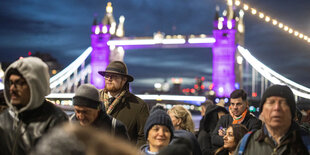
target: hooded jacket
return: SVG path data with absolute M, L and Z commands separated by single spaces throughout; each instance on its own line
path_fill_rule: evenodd
M 51 128 L 63 122 L 68 120 L 67 115 L 59 108 L 50 102 L 46 101 L 45 98 L 50 92 L 48 67 L 43 61 L 38 58 L 32 57 L 27 57 L 29 58 L 20 59 L 11 64 L 7 69 L 5 73 L 4 83 L 5 85 L 4 94 L 7 105 L 8 104 L 9 108 L 4 111 L 0 116 L 0 140 L 1 138 L 0 146 L 1 154 L 25 154 L 29 153 L 30 149 L 34 146 L 41 137 L 44 134 Z M 18 73 L 25 79 L 28 86 L 30 90 L 30 97 L 29 101 L 25 106 L 20 108 L 16 108 L 11 102 L 9 78 L 13 70 L 17 70 Z
M 223 112 L 228 115 L 228 111 L 223 107 L 216 105 L 209 105 L 207 109 L 206 110 L 205 114 L 201 121 L 199 129 L 198 137 L 197 139 L 201 149 L 203 155 L 210 155 L 215 148 L 212 148 L 211 139 L 212 132 L 216 126 L 218 121 L 219 121 L 218 114 L 219 112 Z

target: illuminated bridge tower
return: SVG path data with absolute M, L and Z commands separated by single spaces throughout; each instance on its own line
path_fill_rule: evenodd
M 108 2 L 107 6 L 106 7 L 106 13 L 101 23 L 98 24 L 97 21 L 96 16 L 95 18 L 92 26 L 91 43 L 93 50 L 91 54 L 91 70 L 92 68 L 91 77 L 91 83 L 100 89 L 104 87 L 104 80 L 101 75 L 98 74 L 98 71 L 101 71 L 105 69 L 112 60 L 123 60 L 123 53 L 122 55 L 118 54 L 114 47 L 109 46 L 108 43 L 109 40 L 114 37 L 123 37 L 124 35 L 123 26 L 124 18 L 122 15 L 120 18 L 120 25 L 119 23 L 117 30 L 116 27 L 116 23 L 113 16 L 113 10 L 111 2 Z
M 212 50 L 213 54 L 213 72 L 212 76 L 214 87 L 215 93 L 216 91 L 216 96 L 221 97 L 229 97 L 230 94 L 235 88 L 236 77 L 235 72 L 235 63 L 236 41 L 235 43 L 236 30 L 235 28 L 236 22 L 234 18 L 233 11 L 230 11 L 228 6 L 227 12 L 225 17 L 219 17 L 219 9 L 217 6 L 217 10 L 213 25 L 214 25 L 213 35 L 216 41 L 213 46 Z

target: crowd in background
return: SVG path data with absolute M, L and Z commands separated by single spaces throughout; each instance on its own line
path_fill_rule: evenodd
M 78 87 L 73 98 L 74 114 L 69 116 L 59 107 L 45 98 L 50 92 L 48 67 L 41 59 L 33 57 L 16 60 L 6 69 L 4 77 L 4 90 L 0 90 L 0 153 L 6 155 L 19 155 L 28 154 L 39 155 L 43 154 L 50 155 L 58 155 L 62 154 L 69 155 L 96 155 L 102 154 L 117 155 L 121 154 L 162 155 L 182 154 L 187 155 L 194 155 L 271 154 L 309 154 L 310 148 L 310 123 L 303 121 L 303 114 L 296 106 L 295 97 L 291 89 L 284 85 L 272 85 L 264 91 L 260 104 L 260 117 L 258 118 L 249 111 L 249 103 L 247 99 L 247 93 L 242 89 L 236 89 L 231 93 L 228 107 L 220 106 L 209 100 L 201 104 L 201 112 L 202 118 L 199 125 L 199 129 L 195 130 L 191 112 L 180 105 L 174 105 L 170 110 L 158 105 L 151 108 L 141 99 L 129 91 L 129 83 L 134 81 L 134 77 L 128 74 L 127 65 L 121 61 L 113 61 L 102 71 L 97 72 L 105 79 L 105 89 L 98 89 L 90 84 L 83 84 Z

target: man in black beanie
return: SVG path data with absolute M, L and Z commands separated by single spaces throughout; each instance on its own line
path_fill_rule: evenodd
M 267 88 L 262 97 L 260 105 L 260 109 L 261 115 L 264 121 L 264 124 L 261 129 L 256 131 L 251 134 L 249 138 L 244 138 L 240 142 L 235 152 L 236 155 L 240 151 L 245 154 L 249 154 L 253 155 L 260 154 L 304 154 L 309 154 L 307 147 L 309 148 L 310 137 L 308 133 L 300 128 L 293 120 L 295 115 L 296 105 L 294 95 L 292 91 L 288 86 L 282 85 L 274 85 L 268 88 Z M 242 145 L 242 141 L 245 145 L 240 148 Z
M 113 133 L 115 135 L 122 137 L 122 138 L 129 139 L 126 127 L 125 126 L 122 122 L 112 117 L 107 114 L 106 113 L 101 106 L 102 106 L 102 104 L 99 99 L 99 92 L 96 88 L 96 87 L 90 84 L 84 84 L 79 87 L 75 93 L 75 95 L 73 98 L 73 103 L 75 111 L 75 115 L 74 113 L 70 118 L 70 120 L 74 122 L 74 121 L 78 122 L 82 126 L 90 126 L 101 129 L 105 130 L 105 131 Z

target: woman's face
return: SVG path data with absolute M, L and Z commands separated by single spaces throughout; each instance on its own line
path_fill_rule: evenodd
M 226 130 L 226 134 L 223 139 L 224 139 L 224 145 L 223 147 L 229 150 L 234 150 L 236 148 L 237 144 L 236 144 L 234 139 L 235 139 L 233 134 L 233 130 L 232 127 L 230 127 Z
M 172 112 L 168 112 L 168 114 L 170 117 L 173 125 L 175 129 L 175 130 L 179 130 L 180 129 L 179 125 L 180 127 L 181 119 L 177 118 Z
M 153 151 L 153 148 L 159 149 L 168 145 L 170 141 L 171 134 L 169 128 L 163 125 L 154 125 L 149 131 L 148 135 L 148 139 L 147 139 L 149 143 L 150 147 L 150 151 Z

